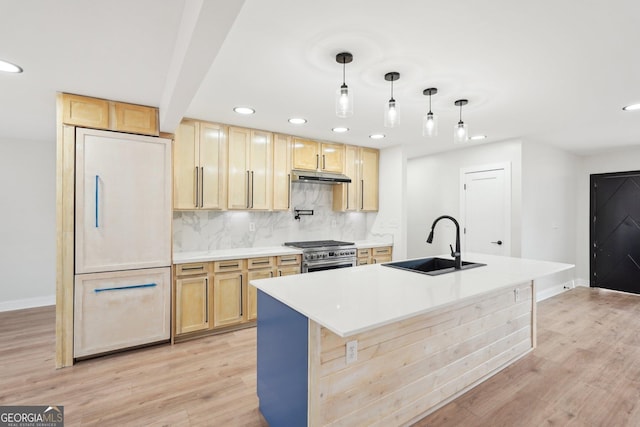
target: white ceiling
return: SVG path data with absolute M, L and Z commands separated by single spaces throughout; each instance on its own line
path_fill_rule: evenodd
M 19 64 L 26 71 L 19 75 L 0 74 L 0 140 L 17 139 L 51 141 L 55 139 L 55 91 L 64 91 L 161 107 L 161 130 L 171 132 L 182 116 L 269 130 L 320 139 L 381 148 L 402 144 L 410 157 L 462 147 L 453 143 L 453 128 L 459 112 L 452 102 L 460 98 L 470 99 L 462 114 L 473 135 L 486 134 L 485 143 L 511 139 L 524 139 L 556 146 L 581 154 L 640 144 L 640 112 L 623 112 L 622 106 L 640 101 L 640 57 L 638 53 L 640 2 L 633 0 L 594 1 L 576 0 L 527 2 L 508 0 L 395 1 L 365 0 L 249 0 L 243 1 L 207 0 L 111 0 L 102 2 L 81 0 L 0 0 L 0 58 Z M 346 66 L 346 80 L 355 97 L 355 115 L 345 120 L 334 116 L 334 93 L 341 83 L 342 68 L 334 56 L 341 51 L 351 51 L 355 60 Z M 390 95 L 390 85 L 382 76 L 392 70 L 402 74 L 393 91 L 401 110 L 401 126 L 390 130 L 383 127 L 383 107 Z M 419 127 L 429 99 L 421 94 L 426 87 L 438 87 L 438 94 L 433 96 L 433 111 L 441 118 L 438 138 L 422 138 Z M 231 110 L 235 105 L 249 105 L 257 109 L 253 116 L 239 116 Z M 306 117 L 309 123 L 297 127 L 286 122 L 290 116 Z M 383 141 L 372 141 L 367 136 L 377 131 L 388 135 Z M 351 128 L 347 134 L 334 134 L 330 128 L 341 125 Z

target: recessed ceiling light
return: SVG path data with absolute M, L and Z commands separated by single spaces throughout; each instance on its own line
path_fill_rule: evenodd
M 255 112 L 256 111 L 252 108 L 248 107 L 236 107 L 233 109 L 235 113 L 246 115 L 254 114 Z
M 23 69 L 20 67 L 16 65 L 6 61 L 2 60 L 0 60 L 0 71 L 2 71 L 12 73 L 22 73 Z
M 368 138 L 373 139 L 381 139 L 385 138 L 385 135 L 383 134 L 372 134 L 368 136 L 370 137 Z
M 626 111 L 631 111 L 640 110 L 640 103 L 636 103 L 638 104 L 633 104 L 623 107 L 622 109 Z
M 308 121 L 306 119 L 302 118 L 292 118 L 288 119 L 288 121 L 293 124 L 300 125 L 300 124 L 304 124 Z
M 475 135 L 470 137 L 469 136 L 469 140 L 482 140 L 487 138 L 487 136 L 485 135 Z
M 350 128 L 342 127 L 336 127 L 331 129 L 333 130 L 331 131 L 338 133 L 343 133 L 348 131 L 349 129 Z

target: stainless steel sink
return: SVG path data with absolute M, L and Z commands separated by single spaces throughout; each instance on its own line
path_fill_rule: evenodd
M 384 266 L 395 268 L 433 276 L 449 273 L 456 271 L 454 267 L 454 260 L 441 258 L 431 257 L 433 258 L 425 258 L 402 261 L 386 263 L 381 264 Z M 462 270 L 485 266 L 486 264 L 462 261 Z

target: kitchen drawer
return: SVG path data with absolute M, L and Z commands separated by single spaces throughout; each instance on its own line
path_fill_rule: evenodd
M 369 248 L 360 248 L 358 249 L 357 250 L 357 255 L 355 255 L 359 258 L 362 258 L 369 257 L 371 253 Z
M 83 274 L 75 276 L 74 317 L 74 357 L 83 357 L 170 339 L 170 267 L 160 268 L 116 272 Z
M 247 269 L 266 268 L 275 266 L 275 257 L 261 257 L 259 258 L 251 258 L 247 259 Z
M 209 263 L 191 263 L 187 264 L 179 264 L 175 266 L 175 276 L 184 276 L 199 275 L 208 273 L 209 267 Z
M 219 272 L 234 271 L 241 270 L 245 269 L 245 259 L 237 259 L 235 260 L 215 261 L 213 264 L 213 269 L 215 273 Z
M 371 251 L 372 256 L 376 257 L 383 256 L 390 256 L 392 251 L 391 247 L 378 247 L 376 248 L 372 248 Z
M 369 257 L 364 257 L 362 258 L 357 258 L 357 265 L 367 265 L 371 262 L 369 262 Z
M 297 265 L 301 264 L 301 255 L 281 255 L 283 256 L 278 256 L 276 257 L 278 266 L 293 265 Z

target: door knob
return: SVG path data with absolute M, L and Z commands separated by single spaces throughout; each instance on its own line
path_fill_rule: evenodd
M 492 242 L 491 243 L 499 245 L 501 245 L 504 243 L 500 240 Z

